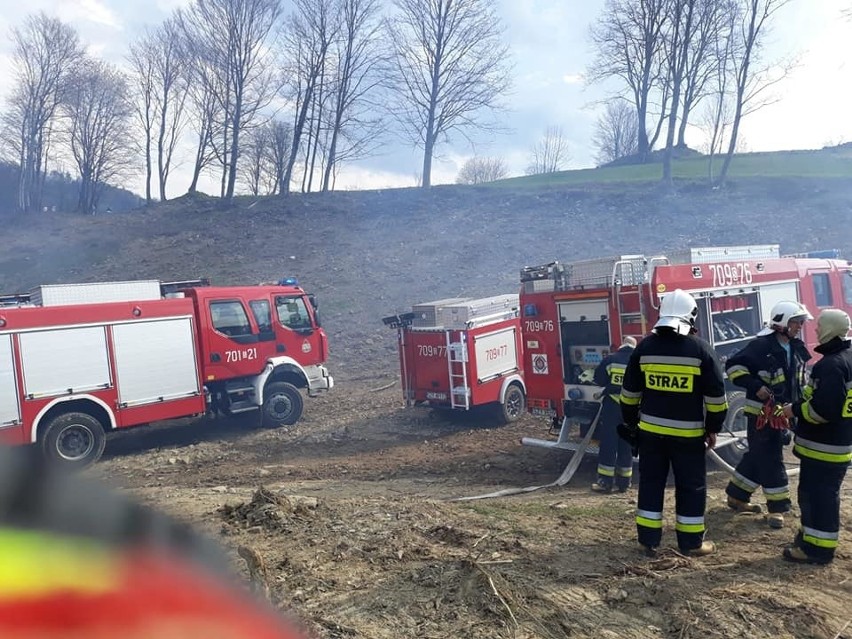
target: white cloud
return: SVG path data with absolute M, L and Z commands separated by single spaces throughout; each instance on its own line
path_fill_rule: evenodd
M 565 84 L 571 85 L 584 83 L 585 79 L 584 75 L 581 73 L 577 73 L 573 74 L 569 74 L 563 75 L 562 80 Z
M 124 27 L 113 10 L 100 0 L 64 0 L 58 3 L 57 12 L 60 18 L 69 22 L 91 22 L 115 29 L 120 30 Z

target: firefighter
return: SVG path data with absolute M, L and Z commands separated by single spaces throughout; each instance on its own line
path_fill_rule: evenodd
M 833 559 L 838 542 L 840 523 L 840 500 L 839 491 L 852 457 L 852 348 L 847 336 L 850 330 L 850 316 L 839 309 L 826 309 L 820 313 L 817 326 L 818 345 L 815 350 L 824 357 L 814 366 L 804 397 L 783 407 L 785 416 L 799 418 L 795 430 L 794 453 L 801 461 L 798 496 L 801 513 L 801 527 L 793 544 L 784 550 L 783 555 L 788 560 L 801 563 L 829 564 Z
M 727 414 L 727 404 L 721 365 L 709 344 L 695 336 L 696 302 L 688 293 L 678 289 L 662 298 L 659 320 L 652 331 L 633 352 L 626 369 L 621 396 L 622 413 L 628 430 L 638 433 L 639 468 L 640 474 L 636 520 L 639 543 L 648 555 L 654 555 L 662 537 L 664 493 L 670 467 L 674 474 L 677 543 L 682 553 L 695 556 L 704 556 L 715 552 L 715 543 L 705 540 L 706 472 L 706 450 L 714 446 Z
M 633 458 L 629 443 L 619 437 L 617 431 L 617 426 L 621 421 L 621 413 L 619 402 L 623 377 L 627 363 L 636 346 L 636 339 L 627 335 L 618 350 L 604 358 L 594 371 L 594 383 L 605 388 L 599 397 L 602 402 L 597 430 L 600 446 L 597 471 L 598 475 L 597 480 L 591 487 L 594 492 L 609 493 L 615 488 L 620 492 L 626 492 L 631 486 Z
M 728 380 L 746 391 L 746 405 L 748 450 L 738 465 L 726 489 L 728 507 L 735 511 L 761 513 L 760 505 L 750 503 L 753 492 L 761 485 L 767 504 L 766 521 L 770 527 L 778 529 L 784 526 L 784 514 L 791 509 L 791 501 L 787 475 L 783 460 L 783 446 L 789 442 L 789 434 L 775 423 L 769 424 L 759 418 L 765 403 L 780 406 L 800 399 L 804 382 L 805 363 L 812 357 L 799 337 L 804 321 L 813 318 L 804 306 L 794 301 L 779 301 L 771 310 L 769 326 L 758 333 L 758 337 L 726 361 Z

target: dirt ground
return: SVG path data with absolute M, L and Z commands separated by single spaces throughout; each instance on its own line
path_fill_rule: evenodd
M 852 480 L 843 486 L 843 547 L 831 567 L 796 567 L 780 559 L 781 548 L 794 536 L 794 516 L 783 531 L 771 531 L 758 515 L 731 514 L 724 505 L 725 473 L 714 469 L 710 477 L 708 537 L 718 542 L 719 554 L 699 560 L 678 555 L 671 526 L 666 526 L 662 555 L 652 560 L 638 553 L 632 519 L 636 491 L 601 497 L 588 489 L 595 476 L 595 458 L 589 456 L 567 487 L 480 501 L 452 501 L 504 488 L 548 484 L 556 478 L 572 453 L 520 446 L 521 436 L 546 437 L 545 424 L 530 417 L 500 428 L 483 416 L 468 424 L 421 408 L 403 409 L 398 385 L 383 389 L 392 379 L 342 381 L 333 393 L 308 401 L 305 419 L 290 430 L 263 430 L 250 420 L 209 420 L 147 428 L 115 437 L 93 472 L 121 485 L 148 502 L 219 537 L 248 581 L 249 573 L 234 551 L 247 546 L 261 559 L 270 600 L 320 639 L 438 637 L 545 639 L 561 637 L 695 637 L 849 638 L 852 615 Z M 668 522 L 673 520 L 673 493 L 667 496 Z
M 605 497 L 590 493 L 596 461 L 590 456 L 567 487 L 484 501 L 452 501 L 457 497 L 553 482 L 569 459 L 569 453 L 520 446 L 522 436 L 546 437 L 546 426 L 529 416 L 505 428 L 483 419 L 470 425 L 419 409 L 403 409 L 397 376 L 394 332 L 382 326 L 381 317 L 430 299 L 517 291 L 518 270 L 526 265 L 625 253 L 655 254 L 691 246 L 779 242 L 785 252 L 834 247 L 852 249 L 852 203 L 849 180 L 772 180 L 738 184 L 723 193 L 686 185 L 678 193 L 658 193 L 654 186 L 527 190 L 437 188 L 237 201 L 230 210 L 204 199 L 176 201 L 149 211 L 101 217 L 41 216 L 29 219 L 3 217 L 4 242 L 0 260 L 0 292 L 22 291 L 40 283 L 151 278 L 163 280 L 208 276 L 216 283 L 254 283 L 294 274 L 318 297 L 332 352 L 329 366 L 338 383 L 330 394 L 306 401 L 305 418 L 289 430 L 264 430 L 245 419 L 162 424 L 115 436 L 91 472 L 221 539 L 248 581 L 238 550 L 261 559 L 260 591 L 267 589 L 273 604 L 300 621 L 314 638 L 549 639 L 564 637 L 852 639 L 852 477 L 844 486 L 842 543 L 838 560 L 828 568 L 792 566 L 780 560 L 781 549 L 794 535 L 795 516 L 783 531 L 770 531 L 757 515 L 732 515 L 723 504 L 724 473 L 715 470 L 710 477 L 709 534 L 721 552 L 706 559 L 687 559 L 675 553 L 671 494 L 663 554 L 653 561 L 637 553 L 633 520 L 635 492 Z

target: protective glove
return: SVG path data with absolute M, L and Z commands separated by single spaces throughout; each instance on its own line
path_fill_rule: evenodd
M 631 425 L 624 423 L 617 424 L 617 432 L 620 438 L 627 442 L 631 447 L 632 453 L 634 457 L 638 456 L 640 433 L 638 424 Z

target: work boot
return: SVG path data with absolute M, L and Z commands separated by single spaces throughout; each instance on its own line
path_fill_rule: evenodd
M 727 496 L 727 504 L 730 509 L 740 513 L 752 513 L 756 514 L 761 512 L 761 508 L 759 505 L 740 500 L 730 496 Z
M 681 549 L 682 554 L 693 557 L 702 557 L 710 555 L 716 552 L 716 546 L 714 542 L 705 540 L 698 548 L 690 549 Z
M 599 481 L 591 484 L 591 491 L 599 493 L 612 493 L 612 485 L 604 483 Z
M 794 545 L 786 547 L 783 551 L 783 557 L 787 560 L 796 563 L 807 564 L 826 565 L 831 563 L 832 559 L 818 559 L 810 556 L 803 550 L 799 547 Z
M 765 519 L 769 527 L 775 529 L 782 529 L 784 526 L 784 517 L 782 513 L 769 513 L 765 515 Z
M 649 546 L 639 543 L 640 549 L 643 554 L 648 557 L 656 557 L 658 553 L 658 546 Z

